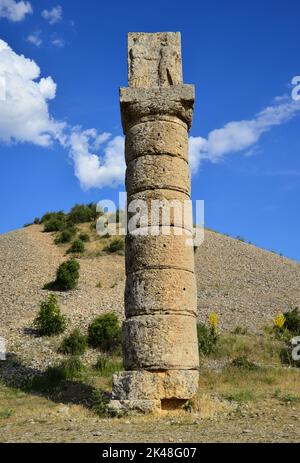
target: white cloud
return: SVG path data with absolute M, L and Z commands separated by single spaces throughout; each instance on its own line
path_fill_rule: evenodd
M 100 187 L 101 188 L 107 186 L 114 187 L 120 184 L 124 181 L 125 166 L 124 155 L 124 137 L 118 136 L 110 139 L 110 134 L 104 133 L 99 135 L 95 129 L 83 131 L 79 128 L 74 128 L 70 136 L 68 143 L 70 147 L 70 153 L 74 162 L 75 170 L 75 174 L 79 180 L 82 188 Z M 95 152 L 104 144 L 106 145 L 103 149 L 104 154 L 101 159 Z
M 49 113 L 49 101 L 54 99 L 56 95 L 56 84 L 51 77 L 40 77 L 40 69 L 34 61 L 17 54 L 4 41 L 0 39 L 0 141 L 7 143 L 28 142 L 47 147 L 57 141 L 68 151 L 74 164 L 75 174 L 84 189 L 95 187 L 99 188 L 116 186 L 123 183 L 125 171 L 124 150 L 124 138 L 120 136 L 113 137 L 108 133 L 98 133 L 96 129 L 83 130 L 80 126 L 70 127 L 66 124 L 55 120 Z M 273 104 L 258 113 L 253 119 L 230 122 L 222 128 L 211 131 L 207 138 L 199 137 L 190 137 L 190 160 L 192 173 L 196 173 L 203 160 L 218 162 L 227 155 L 239 151 L 253 152 L 261 136 L 272 128 L 286 122 L 295 116 L 300 110 L 300 102 L 296 102 L 287 97 L 279 97 L 274 100 Z
M 62 16 L 63 12 L 62 7 L 59 5 L 49 10 L 46 9 L 42 11 L 42 17 L 46 20 L 52 25 L 62 20 Z
M 55 46 L 59 48 L 63 48 L 65 45 L 65 41 L 61 38 L 55 38 L 53 39 L 52 39 L 51 43 Z
M 26 39 L 28 42 L 38 47 L 40 47 L 41 46 L 43 41 L 42 42 L 41 36 L 40 38 L 41 33 L 40 31 L 36 31 L 31 34 L 28 35 Z
M 123 182 L 125 169 L 124 152 L 124 138 L 119 136 L 113 138 L 107 133 L 98 133 L 95 129 L 83 130 L 79 127 L 70 128 L 65 124 L 54 120 L 49 114 L 48 101 L 54 99 L 56 95 L 56 84 L 51 77 L 40 78 L 40 69 L 35 62 L 15 53 L 4 40 L 0 40 L 0 84 L 2 89 L 0 107 L 0 141 L 5 143 L 28 142 L 47 147 L 57 140 L 65 148 L 69 150 L 70 155 L 74 163 L 75 173 L 83 188 L 111 186 L 116 186 Z M 103 154 L 98 153 L 101 149 Z
M 32 7 L 29 1 L 18 1 L 12 0 L 0 0 L 0 18 L 5 18 L 13 22 L 18 22 L 23 20 L 27 14 L 31 14 L 33 12 Z
M 64 124 L 57 122 L 49 115 L 48 100 L 54 99 L 56 91 L 56 85 L 52 78 L 50 77 L 40 79 L 40 69 L 35 62 L 15 53 L 3 40 L 0 40 L 0 78 L 5 84 L 5 97 L 0 106 L 0 139 L 6 143 L 15 142 L 29 142 L 43 146 L 48 146 L 52 143 L 54 139 L 61 137 Z
M 229 122 L 223 128 L 212 130 L 206 139 L 201 137 L 190 137 L 190 156 L 192 173 L 196 173 L 200 165 L 203 160 L 208 160 L 214 163 L 218 162 L 223 159 L 226 155 L 237 152 L 252 149 L 264 133 L 270 130 L 274 127 L 284 123 L 295 117 L 300 110 L 300 101 L 296 102 L 289 97 L 284 96 L 275 98 L 273 104 L 267 107 L 257 114 L 253 119 L 247 120 Z

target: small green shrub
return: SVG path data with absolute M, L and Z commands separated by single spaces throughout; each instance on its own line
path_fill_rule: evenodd
M 95 206 L 92 202 L 90 205 L 76 204 L 70 211 L 68 215 L 68 220 L 76 224 L 81 223 L 90 222 L 94 220 L 95 220 L 95 215 L 96 213 Z
M 0 409 L 0 419 L 6 419 L 11 417 L 13 413 L 13 410 L 8 408 L 3 408 L 5 409 Z
M 238 390 L 229 394 L 225 394 L 224 397 L 227 400 L 231 402 L 235 402 L 241 405 L 245 403 L 253 401 L 255 397 L 252 391 L 245 389 L 246 390 L 242 389 L 243 390 Z
M 74 329 L 62 342 L 62 343 L 58 351 L 64 354 L 79 355 L 83 355 L 87 348 L 87 340 L 86 336 L 81 333 L 79 329 Z
M 59 235 L 55 240 L 55 244 L 66 243 L 71 242 L 71 241 L 73 237 L 76 233 L 76 229 L 74 227 L 70 227 L 61 231 L 61 232 Z
M 93 392 L 92 401 L 92 409 L 97 415 L 102 416 L 107 414 L 108 413 L 108 409 L 109 399 L 102 391 L 97 390 Z
M 62 290 L 69 290 L 74 289 L 77 285 L 79 277 L 79 272 L 80 266 L 78 262 L 74 259 L 70 259 L 59 266 L 57 273 L 56 283 L 58 287 Z
M 113 313 L 107 313 L 97 318 L 89 325 L 88 330 L 88 341 L 89 345 L 95 348 L 99 348 L 104 351 L 114 351 L 120 347 L 121 341 L 121 333 L 119 324 L 117 316 Z
M 117 359 L 106 357 L 100 356 L 102 357 L 99 357 L 96 363 L 95 368 L 103 377 L 110 377 L 115 373 L 121 370 L 122 370 L 122 362 Z
M 66 216 L 64 212 L 60 211 L 58 212 L 47 213 L 41 218 L 40 223 L 44 224 L 44 232 L 50 232 L 59 231 L 63 229 L 65 227 L 66 223 Z
M 259 366 L 249 360 L 248 359 L 246 356 L 241 356 L 232 360 L 231 365 L 237 368 L 250 371 L 258 370 L 259 368 Z
M 217 343 L 218 337 L 216 331 L 211 328 L 208 328 L 205 324 L 201 323 L 197 324 L 198 344 L 199 354 L 202 355 L 207 356 L 214 352 Z
M 51 232 L 59 231 L 63 229 L 65 225 L 65 221 L 64 218 L 56 218 L 54 217 L 48 220 L 49 221 L 44 222 L 44 232 L 48 233 Z
M 44 223 L 49 221 L 50 220 L 54 218 L 56 219 L 57 218 L 63 220 L 61 219 L 66 219 L 66 215 L 63 211 L 59 211 L 57 212 L 48 212 L 41 217 L 40 223 Z
M 89 242 L 90 240 L 90 236 L 86 233 L 82 233 L 79 235 L 79 239 L 83 242 Z
M 33 223 L 37 225 L 38 224 L 40 224 L 40 219 L 37 217 L 35 218 Z
M 68 250 L 67 253 L 78 253 L 76 254 L 83 253 L 85 250 L 85 246 L 83 242 L 79 239 L 73 242 L 71 246 Z
M 56 335 L 61 333 L 65 331 L 66 325 L 66 317 L 61 314 L 56 296 L 53 294 L 49 294 L 46 300 L 45 300 L 40 303 L 40 310 L 37 316 L 34 321 L 34 325 L 38 331 L 41 336 L 49 336 Z
M 120 253 L 124 251 L 125 244 L 123 239 L 119 238 L 116 238 L 110 242 L 109 245 L 104 248 L 105 251 L 111 253 Z
M 284 314 L 285 319 L 284 328 L 288 330 L 291 334 L 296 336 L 300 335 L 300 313 L 298 307 L 297 307 L 293 309 L 292 310 L 285 313 Z
M 246 335 L 248 331 L 247 327 L 242 327 L 238 325 L 237 325 L 235 329 L 233 330 L 233 334 L 240 335 Z
M 80 266 L 78 262 L 73 258 L 67 261 L 62 263 L 59 267 L 56 274 L 56 280 L 52 282 L 45 285 L 43 289 L 47 289 L 59 291 L 66 291 L 74 289 L 78 285 L 79 273 Z
M 85 371 L 85 368 L 80 359 L 76 356 L 72 356 L 59 364 L 55 366 L 49 366 L 44 374 L 35 375 L 29 380 L 26 386 L 28 391 L 50 392 L 54 389 L 59 387 L 63 381 L 68 381 L 76 379 L 80 379 Z
M 80 377 L 83 372 L 84 372 L 85 368 L 82 362 L 79 357 L 75 356 L 72 356 L 63 361 L 57 368 L 57 370 L 64 380 L 72 380 L 72 379 Z

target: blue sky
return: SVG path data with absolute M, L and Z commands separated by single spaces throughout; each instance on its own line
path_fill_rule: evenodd
M 300 53 L 299 30 L 300 4 L 297 0 L 261 1 L 212 0 L 208 2 L 132 1 L 113 1 L 109 2 L 68 0 L 31 0 L 25 3 L 12 0 L 0 0 L 0 85 L 6 78 L 8 101 L 0 100 L 0 234 L 16 228 L 49 210 L 68 209 L 76 202 L 98 201 L 105 198 L 116 199 L 119 191 L 124 189 L 122 182 L 122 131 L 119 112 L 118 87 L 127 85 L 126 40 L 127 31 L 181 31 L 182 38 L 184 81 L 196 85 L 196 102 L 192 132 L 192 199 L 205 199 L 205 226 L 236 236 L 240 235 L 260 246 L 300 260 L 300 226 L 299 207 L 300 185 L 300 105 L 291 99 L 292 77 L 300 75 Z M 20 101 L 11 97 L 11 90 L 16 88 Z M 39 73 L 28 59 L 41 69 Z

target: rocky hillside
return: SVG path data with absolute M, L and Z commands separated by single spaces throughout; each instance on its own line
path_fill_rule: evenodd
M 276 313 L 287 310 L 290 305 L 300 305 L 300 264 L 253 246 L 207 230 L 204 243 L 196 252 L 196 269 L 198 284 L 198 297 L 199 319 L 205 321 L 212 310 L 218 312 L 221 328 L 232 329 L 238 325 L 255 331 L 270 322 Z M 52 350 L 51 341 L 28 335 L 39 306 L 39 302 L 47 293 L 43 288 L 44 284 L 52 280 L 59 264 L 66 259 L 66 245 L 55 245 L 53 233 L 44 233 L 41 224 L 32 226 L 9 233 L 0 236 L 0 310 L 1 318 L 0 335 L 8 340 L 8 349 L 12 352 L 17 352 L 31 364 L 34 350 L 38 355 L 34 355 L 36 366 L 41 366 L 51 355 Z M 60 304 L 63 311 L 69 318 L 71 327 L 78 326 L 86 327 L 97 314 L 109 311 L 115 311 L 121 318 L 123 314 L 124 268 L 124 256 L 101 252 L 101 239 L 95 236 L 87 246 L 87 251 L 80 259 L 80 279 L 78 289 L 64 293 L 58 293 Z M 81 224 L 82 231 L 90 230 L 89 224 Z

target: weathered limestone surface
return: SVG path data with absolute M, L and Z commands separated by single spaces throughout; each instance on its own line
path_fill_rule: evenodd
M 113 379 L 114 385 L 113 398 L 116 397 L 120 400 L 149 399 L 155 400 L 162 399 L 172 399 L 175 397 L 179 399 L 186 399 L 187 390 L 191 398 L 196 393 L 198 386 L 198 374 L 197 370 L 172 370 L 155 372 L 144 370 L 138 370 L 136 371 L 125 371 L 118 374 L 114 375 Z
M 142 315 L 168 314 L 197 316 L 197 307 L 196 284 L 195 276 L 192 272 L 170 268 L 168 269 L 158 268 L 156 269 L 148 269 L 135 272 L 128 275 L 126 283 L 125 294 L 126 301 L 125 314 L 128 318 L 135 316 Z
M 185 85 L 181 84 L 176 86 L 167 88 L 160 88 L 162 87 L 148 89 L 142 88 L 120 88 L 120 97 L 122 117 L 122 122 L 125 133 L 134 125 L 140 123 L 157 120 L 156 114 L 160 115 L 159 120 L 175 120 L 179 124 L 185 123 L 188 129 L 191 127 L 194 103 L 194 96 L 195 94 L 193 85 Z
M 181 40 L 180 33 L 130 33 L 128 36 L 128 81 L 129 87 L 139 87 L 146 88 L 159 86 L 162 87 L 178 84 L 182 82 Z
M 145 369 L 149 370 L 190 369 L 196 369 L 199 364 L 198 350 L 195 347 L 195 340 L 197 336 L 195 318 L 191 316 L 165 315 L 143 315 L 127 319 L 123 324 L 124 354 L 124 365 L 126 370 Z
M 123 128 L 126 136 L 125 157 L 127 166 L 126 181 L 128 212 L 128 233 L 126 239 L 126 260 L 125 319 L 122 330 L 124 366 L 126 371 L 114 375 L 111 408 L 117 411 L 142 411 L 146 413 L 155 412 L 163 408 L 177 407 L 195 395 L 198 384 L 198 369 L 199 365 L 196 323 L 197 307 L 192 232 L 193 224 L 191 207 L 185 208 L 190 196 L 190 176 L 188 158 L 188 131 L 191 127 L 194 104 L 194 86 L 183 84 L 180 39 L 180 33 L 130 33 L 128 37 L 128 78 L 129 88 L 120 88 L 120 102 Z
M 128 132 L 126 138 L 125 150 L 126 162 L 128 163 L 139 156 L 143 156 L 147 154 L 168 154 L 171 156 L 177 156 L 188 162 L 188 134 L 185 126 L 173 121 L 163 121 L 158 120 L 154 121 L 150 121 L 138 124 L 132 127 Z
M 158 155 L 145 155 L 131 161 L 128 165 L 126 173 L 126 187 L 128 195 L 130 195 L 140 191 L 144 191 L 150 189 L 169 189 L 183 192 L 189 195 L 190 189 L 190 179 L 189 166 L 183 159 L 163 154 Z
M 133 217 L 132 227 L 133 232 L 137 227 L 137 223 L 139 227 L 172 226 L 181 227 L 191 232 L 193 229 L 193 222 L 191 204 L 189 195 L 180 191 L 165 189 L 156 189 L 152 190 L 145 190 L 128 196 L 128 216 L 129 226 L 131 223 L 130 221 Z M 136 218 L 136 211 L 140 203 L 140 218 L 137 222 Z
M 186 230 L 176 227 L 167 228 L 162 226 L 158 231 L 159 235 L 151 237 L 151 233 L 156 233 L 158 228 L 150 227 L 147 229 L 139 229 L 133 234 L 126 236 L 126 242 L 125 265 L 127 274 L 148 268 L 148 269 L 157 268 L 172 268 L 194 272 L 194 248 L 188 244 L 192 238 L 192 234 Z M 136 233 L 149 233 L 143 237 Z M 163 235 L 164 230 L 166 234 L 169 229 L 171 235 Z

